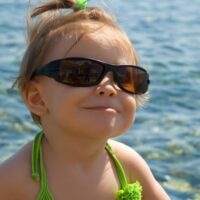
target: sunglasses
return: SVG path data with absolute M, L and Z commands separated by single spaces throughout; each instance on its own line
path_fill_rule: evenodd
M 54 79 L 59 82 L 70 86 L 79 87 L 83 87 L 94 86 L 100 83 L 109 70 L 113 73 L 113 79 L 117 86 L 127 93 L 136 94 L 144 94 L 148 90 L 148 86 L 150 82 L 148 74 L 146 70 L 138 66 L 134 65 L 121 65 L 109 64 L 98 60 L 87 58 L 75 57 L 62 58 L 64 59 L 55 60 L 41 67 L 37 68 L 33 74 L 32 78 L 37 75 L 44 75 Z

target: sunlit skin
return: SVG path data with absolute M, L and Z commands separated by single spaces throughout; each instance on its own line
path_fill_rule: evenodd
M 132 126 L 135 118 L 136 108 L 136 103 L 135 96 L 123 91 L 114 83 L 112 73 L 109 72 L 98 85 L 90 87 L 72 87 L 59 83 L 52 79 L 44 76 L 39 76 L 34 79 L 23 93 L 24 99 L 30 111 L 41 117 L 42 126 L 45 133 L 45 137 L 42 143 L 45 165 L 47 173 L 49 187 L 56 200 L 66 200 L 66 198 L 74 200 L 84 199 L 91 200 L 115 200 L 115 194 L 119 187 L 118 178 L 113 164 L 104 148 L 106 142 L 108 141 L 117 155 L 125 170 L 129 182 L 140 181 L 144 189 L 143 200 L 170 200 L 154 178 L 149 168 L 141 157 L 132 149 L 120 143 L 114 141 L 109 138 L 116 136 L 121 135 Z M 97 59 L 107 63 L 118 64 L 134 64 L 132 54 L 117 41 L 118 36 L 124 38 L 107 26 L 94 33 L 84 36 L 72 50 L 66 55 L 67 52 L 74 40 L 67 37 L 58 41 L 48 53 L 45 59 L 44 63 L 57 59 L 67 57 L 87 57 Z M 0 168 L 0 175 L 6 173 L 7 168 L 15 179 L 19 179 L 17 187 L 8 181 L 9 186 L 18 197 L 16 200 L 29 199 L 34 199 L 39 190 L 40 185 L 32 180 L 31 175 L 28 176 L 30 169 L 28 164 L 31 150 L 31 142 L 14 157 L 4 165 L 5 167 Z M 17 160 L 22 159 L 21 165 Z M 21 187 L 28 193 L 22 191 Z M 13 199 L 6 196 L 8 200 Z
M 102 81 L 101 83 L 96 86 L 88 87 L 72 87 L 61 84 L 47 77 L 41 77 L 41 81 L 42 85 L 41 90 L 45 90 L 42 93 L 44 101 L 47 106 L 49 113 L 42 118 L 44 127 L 47 120 L 53 120 L 49 123 L 57 126 L 56 121 L 59 125 L 59 127 L 63 127 L 64 135 L 66 136 L 72 134 L 73 136 L 77 134 L 87 139 L 87 135 L 94 139 L 102 139 L 103 145 L 109 137 L 121 134 L 125 131 L 132 125 L 135 114 L 136 104 L 134 96 L 126 93 L 117 87 L 117 86 L 113 81 L 112 73 L 108 73 Z M 67 56 L 72 57 L 80 56 L 81 57 L 88 57 L 101 60 L 105 62 L 118 64 L 131 63 L 131 55 L 124 53 L 122 49 L 116 47 L 117 45 L 113 44 L 115 51 L 113 51 L 113 47 L 104 45 L 92 38 L 92 34 L 88 37 L 83 37 Z M 59 42 L 50 54 L 50 58 L 61 58 L 66 57 L 65 52 L 69 47 L 67 39 Z M 99 32 L 99 37 L 104 37 L 104 33 L 102 36 Z

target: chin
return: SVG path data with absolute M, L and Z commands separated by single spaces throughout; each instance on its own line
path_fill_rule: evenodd
M 81 132 L 87 135 L 88 133 L 90 136 L 94 136 L 97 138 L 110 138 L 122 135 L 123 134 L 129 129 L 133 122 L 127 119 L 126 121 L 123 117 L 118 116 L 114 116 L 110 115 L 111 116 L 107 116 L 101 117 L 103 116 L 95 115 L 97 116 L 88 117 L 88 116 L 84 118 L 82 117 L 76 120 L 80 122 L 79 123 L 77 122 L 79 125 L 79 130 L 81 129 L 80 133 Z
M 93 136 L 100 139 L 100 138 L 105 139 L 107 139 L 115 137 L 123 134 L 124 130 L 125 129 L 116 125 L 114 126 L 103 124 L 105 125 L 97 126 L 90 126 L 89 130 L 87 127 L 86 133 L 88 133 Z

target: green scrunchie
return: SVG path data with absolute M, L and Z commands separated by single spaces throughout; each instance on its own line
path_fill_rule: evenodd
M 76 8 L 80 10 L 82 10 L 86 8 L 88 3 L 88 1 L 86 0 L 76 0 Z
M 141 200 L 142 198 L 142 187 L 139 182 L 136 182 L 132 184 L 127 184 L 124 189 L 120 189 L 117 193 L 117 195 L 116 193 L 117 197 L 116 200 Z

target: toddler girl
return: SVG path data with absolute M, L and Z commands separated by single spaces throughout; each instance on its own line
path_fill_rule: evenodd
M 0 199 L 5 200 L 100 200 L 170 200 L 167 195 L 155 179 L 145 161 L 132 149 L 125 145 L 110 139 L 123 134 L 132 126 L 135 116 L 136 108 L 148 90 L 149 78 L 148 72 L 138 65 L 136 54 L 127 36 L 118 26 L 109 14 L 97 7 L 88 7 L 86 0 L 69 1 L 65 0 L 52 0 L 41 5 L 33 10 L 30 16 L 33 20 L 29 20 L 28 33 L 28 45 L 23 58 L 20 71 L 16 83 L 29 110 L 34 120 L 41 128 L 41 132 L 37 134 L 34 140 L 26 145 L 0 167 Z

